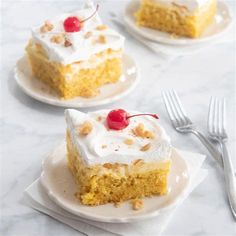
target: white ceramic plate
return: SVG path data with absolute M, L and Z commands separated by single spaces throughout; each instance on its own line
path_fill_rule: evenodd
M 194 39 L 189 38 L 185 37 L 171 38 L 171 34 L 152 29 L 144 27 L 140 27 L 136 24 L 134 15 L 137 11 L 140 5 L 140 1 L 134 0 L 129 3 L 126 8 L 125 13 L 124 20 L 127 26 L 135 33 L 152 41 L 164 43 L 168 44 L 181 45 L 190 45 L 198 43 L 203 43 L 217 38 L 221 36 L 228 29 L 232 22 L 232 15 L 229 8 L 226 3 L 222 2 L 223 1 L 218 1 L 217 12 L 213 22 L 206 30 L 200 38 Z
M 186 194 L 186 191 L 189 180 L 187 168 L 185 161 L 181 157 L 175 150 L 173 150 L 172 161 L 173 161 L 171 171 L 168 182 L 169 186 L 169 191 L 167 195 L 163 196 L 157 196 L 150 198 L 144 198 L 144 208 L 139 211 L 132 210 L 131 204 L 128 202 L 123 203 L 119 208 L 115 208 L 113 204 L 108 204 L 94 207 L 84 206 L 75 198 L 74 193 L 78 191 L 77 187 L 71 174 L 67 166 L 66 155 L 66 147 L 65 143 L 60 144 L 54 151 L 43 163 L 43 171 L 41 177 L 41 182 L 51 199 L 64 209 L 80 217 L 91 220 L 105 222 L 121 223 L 142 220 L 161 214 L 166 209 L 168 209 L 174 206 L 179 198 Z
M 48 86 L 36 79 L 32 74 L 31 68 L 27 58 L 27 56 L 25 56 L 18 61 L 15 70 L 15 79 L 17 83 L 24 92 L 31 97 L 42 102 L 53 105 L 63 107 L 67 107 L 82 108 L 103 105 L 114 102 L 122 98 L 130 93 L 135 87 L 139 81 L 138 70 L 135 63 L 133 59 L 127 55 L 123 55 L 123 74 L 121 78 L 117 83 L 105 85 L 100 88 L 100 93 L 98 96 L 91 98 L 87 98 L 77 97 L 73 99 L 67 100 L 62 100 L 48 88 Z

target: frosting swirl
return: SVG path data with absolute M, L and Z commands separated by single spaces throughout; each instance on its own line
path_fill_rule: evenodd
M 39 43 L 43 47 L 46 52 L 49 59 L 53 61 L 58 62 L 65 65 L 80 61 L 85 61 L 89 59 L 92 55 L 102 52 L 108 49 L 116 51 L 123 49 L 124 45 L 124 37 L 115 31 L 107 27 L 102 30 L 99 28 L 103 24 L 97 12 L 93 17 L 87 21 L 83 23 L 83 26 L 79 32 L 68 33 L 64 31 L 63 23 L 65 19 L 71 16 L 77 17 L 79 19 L 85 19 L 92 15 L 94 12 L 96 10 L 92 1 L 88 1 L 82 9 L 71 13 L 63 14 L 47 21 L 53 26 L 49 31 L 45 32 L 41 32 L 42 25 L 32 28 L 32 38 L 34 43 Z M 53 43 L 52 36 L 61 36 L 66 37 L 67 42 L 69 42 L 68 47 L 61 43 L 55 43 L 55 39 Z M 105 40 L 101 41 L 102 36 Z
M 109 111 L 103 110 L 86 114 L 75 110 L 70 109 L 65 112 L 69 132 L 70 132 L 73 144 L 77 148 L 85 162 L 90 165 L 109 163 L 117 163 L 130 164 L 137 159 L 141 159 L 148 162 L 168 160 L 170 158 L 171 148 L 170 140 L 163 129 L 159 124 L 157 120 L 150 117 L 133 117 L 128 128 L 118 131 L 108 129 L 105 119 Z M 146 129 L 154 134 L 153 138 L 146 138 L 135 135 L 133 131 L 139 124 L 143 124 Z M 79 135 L 76 131 L 85 122 L 90 122 L 93 128 L 91 132 L 86 136 Z M 128 144 L 127 140 L 132 140 L 132 142 Z M 135 113 L 130 112 L 131 115 Z

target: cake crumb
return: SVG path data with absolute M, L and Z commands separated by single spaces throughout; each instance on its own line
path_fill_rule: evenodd
M 151 144 L 149 143 L 145 145 L 140 148 L 140 151 L 147 151 L 151 148 Z
M 51 42 L 58 44 L 62 43 L 64 39 L 63 35 L 59 34 L 57 35 L 53 35 L 50 39 Z
M 80 135 L 82 135 L 86 136 L 87 135 L 92 131 L 93 127 L 91 123 L 87 121 L 86 121 L 79 127 L 79 131 L 78 129 Z
M 97 30 L 102 31 L 107 29 L 108 27 L 105 25 L 100 25 L 96 27 Z
M 102 149 L 108 148 L 107 147 L 107 145 L 102 145 Z
M 171 35 L 170 33 L 170 38 L 173 39 L 178 39 L 180 37 L 174 33 L 172 33 Z
M 141 210 L 143 207 L 143 200 L 139 199 L 133 199 L 132 201 L 131 199 L 132 209 L 138 211 L 136 210 Z
M 132 139 L 125 139 L 124 142 L 126 145 L 132 145 L 134 142 L 134 140 Z
M 85 39 L 87 39 L 91 37 L 92 36 L 92 32 L 88 31 L 90 32 L 87 32 L 84 36 Z
M 49 21 L 45 21 L 44 25 L 40 27 L 40 31 L 41 33 L 45 33 L 50 31 L 54 28 L 53 23 L 52 25 Z
M 80 194 L 81 193 L 77 192 L 73 195 L 78 199 L 80 199 Z
M 114 205 L 115 208 L 117 208 L 121 206 L 121 202 L 115 202 Z

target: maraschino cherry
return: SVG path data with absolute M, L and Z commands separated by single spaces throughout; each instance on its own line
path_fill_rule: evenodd
M 159 118 L 156 114 L 140 114 L 132 115 L 130 116 L 125 110 L 121 109 L 118 109 L 110 111 L 106 119 L 107 124 L 109 128 L 110 129 L 117 130 L 121 130 L 125 128 L 129 125 L 130 121 L 130 118 L 138 116 L 143 116 L 148 115 L 146 116 L 151 116 L 156 119 L 160 119 Z
M 79 20 L 77 17 L 73 16 L 69 17 L 65 19 L 63 24 L 64 26 L 65 31 L 70 33 L 75 32 L 79 32 L 81 30 L 82 24 L 83 23 L 88 20 L 92 18 L 96 13 L 98 11 L 99 5 L 97 5 L 96 9 L 92 15 L 87 18 L 83 20 Z

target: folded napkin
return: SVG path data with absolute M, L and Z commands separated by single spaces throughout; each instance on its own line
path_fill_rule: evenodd
M 25 203 L 31 207 L 64 223 L 68 225 L 82 233 L 90 235 L 109 235 L 113 234 L 133 236 L 134 235 L 160 235 L 163 231 L 167 225 L 175 211 L 181 204 L 198 185 L 204 180 L 207 175 L 207 170 L 201 168 L 202 165 L 205 159 L 204 155 L 188 152 L 182 151 L 178 151 L 182 157 L 186 162 L 188 169 L 190 181 L 188 186 L 187 193 L 185 196 L 179 199 L 175 207 L 169 209 L 163 212 L 159 215 L 151 219 L 146 220 L 137 222 L 129 223 L 106 223 L 91 221 L 84 219 L 78 217 L 66 211 L 54 203 L 48 196 L 42 187 L 39 179 L 33 183 L 25 190 L 24 195 Z

